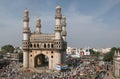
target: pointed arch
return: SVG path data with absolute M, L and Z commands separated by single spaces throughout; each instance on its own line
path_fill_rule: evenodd
M 48 66 L 49 64 L 49 60 L 48 56 L 47 56 L 43 54 L 39 54 L 35 56 L 34 59 L 34 66 L 37 67 Z

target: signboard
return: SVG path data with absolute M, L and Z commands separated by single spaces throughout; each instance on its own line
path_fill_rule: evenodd
M 68 68 L 68 65 L 64 64 L 58 64 L 54 67 L 58 70 L 63 70 Z

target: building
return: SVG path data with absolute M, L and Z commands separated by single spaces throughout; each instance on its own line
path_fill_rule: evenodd
M 77 48 L 67 47 L 66 52 L 67 54 L 72 56 L 73 57 L 78 57 L 78 58 L 85 55 L 90 55 L 90 53 L 89 48 Z
M 99 54 L 104 54 L 110 52 L 111 48 L 93 48 L 94 51 L 99 52 L 101 53 Z
M 120 79 L 120 52 L 118 51 L 117 53 L 116 50 L 114 54 L 113 65 L 114 75 L 116 79 Z
M 90 53 L 89 48 L 83 48 L 85 49 L 80 49 L 80 53 L 81 57 L 83 55 L 90 55 Z
M 56 7 L 55 22 L 54 33 L 49 34 L 47 33 L 42 33 L 41 30 L 41 22 L 40 18 L 37 18 L 36 27 L 36 28 L 35 32 L 31 33 L 29 26 L 29 14 L 28 10 L 26 10 L 24 11 L 23 24 L 24 22 L 23 31 L 23 39 L 22 43 L 23 55 L 23 67 L 33 68 L 38 67 L 44 66 L 48 66 L 49 69 L 55 69 L 55 66 L 58 64 L 63 64 L 65 59 L 67 45 L 66 38 L 66 17 L 62 15 L 61 11 L 61 7 L 59 5 Z
M 72 52 L 73 48 L 71 47 L 67 47 L 66 52 L 66 54 L 72 54 Z

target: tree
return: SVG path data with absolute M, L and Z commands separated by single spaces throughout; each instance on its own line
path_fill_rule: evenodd
M 112 47 L 109 53 L 108 51 L 105 55 L 104 53 L 104 57 L 103 60 L 106 61 L 113 62 L 113 58 L 115 50 L 116 51 L 120 51 L 120 48 L 113 47 L 113 49 Z
M 111 57 L 110 53 L 106 53 L 105 55 L 104 53 L 104 57 L 103 60 L 106 61 L 111 61 Z
M 88 50 L 90 51 L 90 55 L 98 57 L 100 54 L 100 52 L 97 52 L 92 49 Z
M 5 53 L 10 52 L 8 53 L 13 53 L 14 49 L 14 47 L 13 46 L 9 44 L 10 45 L 6 45 L 2 47 L 1 46 L 1 51 Z

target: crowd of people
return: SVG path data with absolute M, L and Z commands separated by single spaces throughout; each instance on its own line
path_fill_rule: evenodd
M 70 70 L 68 70 L 61 72 L 56 72 L 54 71 L 50 73 L 43 73 L 45 72 L 41 73 L 43 72 L 39 73 L 36 72 L 24 71 L 25 70 L 21 71 L 16 63 L 17 62 L 11 62 L 10 64 L 2 68 L 0 74 L 0 79 L 80 79 L 82 77 L 79 73 L 79 71 L 78 67 L 74 69 Z
M 0 75 L 0 79 L 18 79 L 21 73 L 22 75 L 22 72 L 20 72 L 17 64 L 15 63 L 17 62 L 10 62 L 10 64 L 6 66 L 2 66 L 4 67 L 1 69 Z
M 95 75 L 96 66 L 94 65 L 85 64 L 83 63 L 76 66 L 78 67 L 73 67 L 72 69 L 61 71 L 53 71 L 53 70 L 48 73 L 49 72 L 38 72 L 40 73 L 36 72 L 32 72 L 32 71 L 28 69 L 29 70 L 22 70 L 20 69 L 18 64 L 15 62 L 11 62 L 10 64 L 2 68 L 0 74 L 0 79 L 80 79 L 89 78 L 92 76 L 90 75 Z
M 79 79 L 81 77 L 77 76 L 74 76 L 75 73 L 70 71 L 68 72 L 61 72 L 52 74 L 46 73 L 48 74 L 40 73 L 35 73 L 32 75 L 31 75 L 30 79 Z
M 28 78 L 33 79 L 88 79 L 86 78 L 91 79 L 90 77 L 92 76 L 90 75 L 95 75 L 95 71 L 96 67 L 91 65 L 92 66 L 88 66 L 85 64 L 81 64 L 77 66 L 77 67 L 70 70 L 58 71 L 60 72 L 51 71 L 51 73 L 34 73 Z

